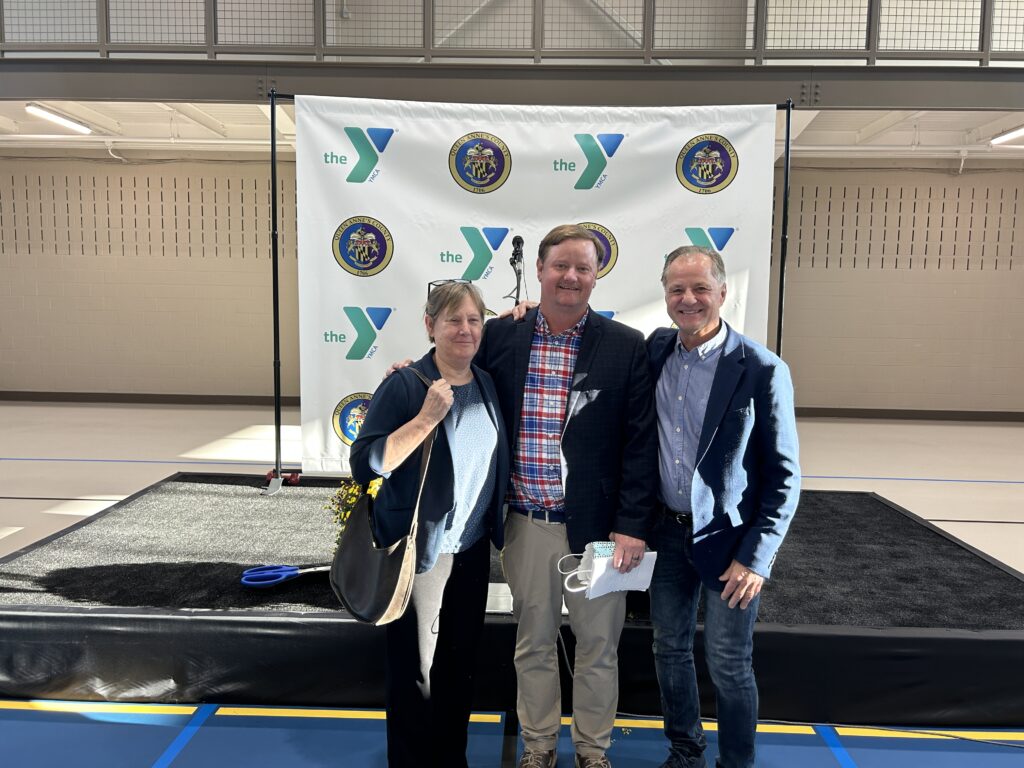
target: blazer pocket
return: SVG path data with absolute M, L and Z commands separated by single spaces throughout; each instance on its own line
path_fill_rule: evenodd
M 740 408 L 734 409 L 729 409 L 726 413 L 725 418 L 740 419 L 744 419 L 749 418 L 753 411 L 752 405 L 747 405 Z
M 585 390 L 570 390 L 568 396 L 566 407 L 566 419 L 571 418 L 582 412 L 586 412 L 586 408 L 592 408 L 602 395 L 604 390 L 598 389 L 587 389 Z

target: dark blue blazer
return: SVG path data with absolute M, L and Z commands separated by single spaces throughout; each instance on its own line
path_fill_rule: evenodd
M 657 439 L 653 390 L 642 335 L 634 329 L 591 311 L 585 324 L 568 399 L 561 445 L 567 535 L 572 552 L 582 553 L 587 542 L 607 539 L 612 531 L 647 540 L 654 519 L 657 497 Z M 536 307 L 519 322 L 504 317 L 487 322 L 475 363 L 492 374 L 512 447 L 516 445 L 520 426 L 523 396 L 537 314 Z
M 374 394 L 358 437 L 351 447 L 350 462 L 353 478 L 364 484 L 381 477 L 386 477 L 374 502 L 375 535 L 380 546 L 388 546 L 408 534 L 416 504 L 421 454 L 419 447 L 398 467 L 389 474 L 380 473 L 387 437 L 418 414 L 426 397 L 427 387 L 411 370 L 402 369 L 385 378 Z M 430 570 L 436 562 L 448 515 L 454 508 L 454 471 L 446 431 L 442 422 L 438 427 L 425 481 L 419 512 L 419 529 L 417 537 L 417 574 Z M 495 492 L 489 508 L 487 524 L 491 541 L 500 549 L 503 545 L 503 505 L 509 470 L 508 442 L 493 382 L 486 372 L 473 365 L 472 370 L 481 391 L 489 415 L 497 430 Z M 433 350 L 411 365 L 432 381 L 442 378 L 433 360 Z
M 764 347 L 729 328 L 713 382 L 700 437 L 691 495 L 691 508 L 694 518 L 694 563 L 705 586 L 720 591 L 724 584 L 717 580 L 734 559 L 767 578 L 798 503 L 801 478 L 792 381 L 786 363 Z M 657 329 L 647 340 L 653 378 L 657 382 L 678 338 L 676 329 Z

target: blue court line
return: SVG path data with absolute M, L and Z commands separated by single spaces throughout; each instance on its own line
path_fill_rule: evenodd
M 829 748 L 841 768 L 857 768 L 856 764 L 852 758 L 843 746 L 835 729 L 828 726 L 814 725 L 813 729 L 819 735 Z
M 210 465 L 263 466 L 274 463 L 272 459 L 251 462 L 227 460 L 184 460 L 180 461 L 158 460 L 106 459 L 57 457 L 51 458 L 27 457 L 0 457 L 0 461 L 21 462 L 65 462 L 88 463 L 123 463 L 169 465 Z M 300 467 L 288 467 L 282 466 L 282 470 L 299 471 Z
M 153 765 L 152 768 L 167 768 L 188 744 L 203 724 L 217 709 L 217 705 L 207 704 L 199 707 L 189 722 Z
M 820 475 L 808 475 L 804 474 L 802 479 L 848 480 L 895 481 L 918 482 L 951 483 L 978 484 L 1015 484 L 1024 485 L 1024 480 L 998 480 L 943 478 L 909 477 L 862 476 Z

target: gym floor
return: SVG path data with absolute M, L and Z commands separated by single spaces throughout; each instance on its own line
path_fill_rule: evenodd
M 101 704 L 92 703 L 0 701 L 0 732 L 6 764 L 44 768 L 130 766 L 160 768 L 322 766 L 385 767 L 386 757 L 383 711 L 244 707 Z M 761 723 L 757 731 L 758 761 L 760 768 L 904 768 L 927 765 L 931 768 L 1019 768 L 1024 765 L 1024 732 L 872 729 L 818 725 Z M 659 719 L 621 719 L 616 722 L 609 758 L 617 768 L 652 768 L 661 764 L 666 752 Z M 475 768 L 499 768 L 502 764 L 504 722 L 501 714 L 477 713 L 470 725 L 468 761 Z M 573 753 L 566 720 L 559 746 L 559 766 L 571 766 Z M 715 723 L 706 723 L 709 746 L 707 757 L 712 766 L 716 748 Z
M 273 412 L 269 407 L 83 404 L 0 401 L 0 558 L 94 514 L 178 471 L 265 473 L 274 461 Z M 220 707 L 214 704 L 181 706 L 43 701 L 0 701 L 0 730 L 5 764 L 44 768 L 101 766 L 384 766 L 384 713 L 371 711 Z M 1024 423 L 828 419 L 799 420 L 805 489 L 873 490 L 1019 572 L 1024 569 Z M 1024 766 L 1024 731 L 932 731 L 850 728 L 832 725 L 762 723 L 758 730 L 759 765 L 767 767 L 841 766 L 845 768 L 1000 766 Z M 617 722 L 610 757 L 617 768 L 659 765 L 666 753 L 659 720 L 623 719 Z M 471 725 L 470 765 L 501 766 L 504 717 L 479 712 Z M 284 409 L 283 464 L 297 470 L 301 451 L 298 410 Z M 560 748 L 560 765 L 572 765 L 572 749 L 566 726 Z M 709 753 L 715 752 L 714 723 L 708 723 Z

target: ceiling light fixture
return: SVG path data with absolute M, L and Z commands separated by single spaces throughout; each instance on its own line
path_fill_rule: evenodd
M 1024 136 L 1024 125 L 993 137 L 990 141 L 990 145 L 998 145 L 1003 144 Z
M 85 125 L 39 105 L 35 103 L 28 103 L 25 107 L 26 111 L 31 114 L 67 128 L 81 134 L 89 134 L 94 133 L 92 129 Z

